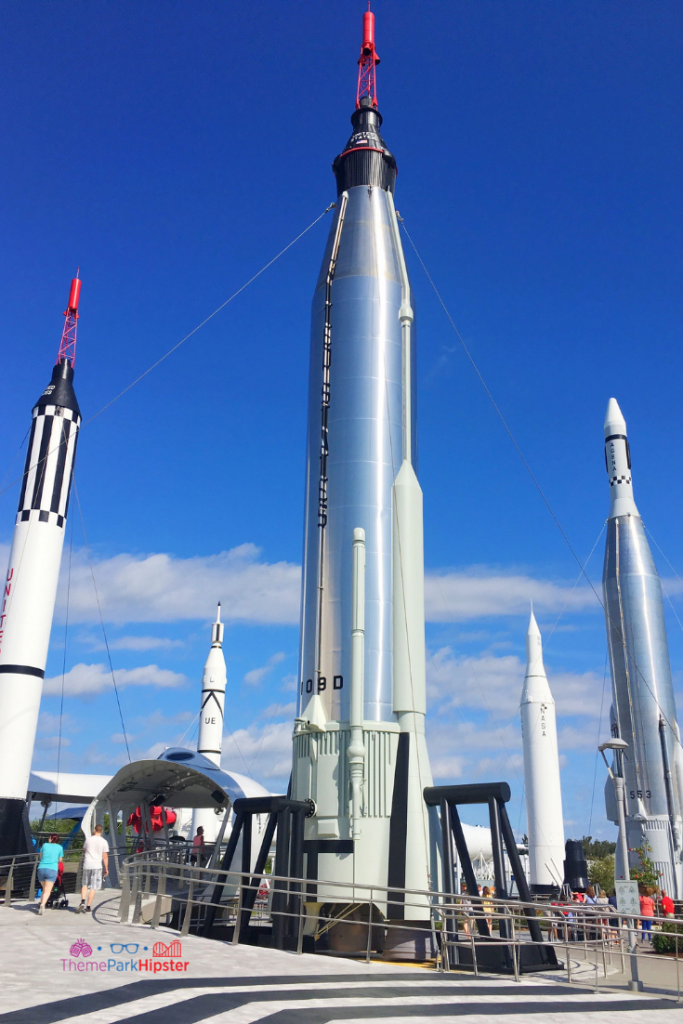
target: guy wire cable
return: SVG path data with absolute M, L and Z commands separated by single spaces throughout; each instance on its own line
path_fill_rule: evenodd
M 174 345 L 120 392 L 103 406 L 92 416 L 81 424 L 81 429 L 90 424 L 136 385 L 172 354 L 247 288 L 306 234 L 331 210 L 336 207 L 336 203 L 331 203 L 327 208 L 247 281 L 182 339 Z M 22 480 L 26 473 L 36 467 L 32 466 L 8 485 L 0 487 L 0 497 Z M 65 442 L 61 442 L 43 456 L 44 461 L 54 452 Z
M 599 752 L 596 745 L 595 759 L 594 766 L 594 774 L 589 823 L 587 835 L 591 836 L 592 820 L 597 776 L 598 760 Z M 602 726 L 606 678 L 607 674 L 608 654 L 606 650 L 601 699 L 600 713 L 598 727 L 598 743 L 599 743 Z
M 450 323 L 469 361 L 523 464 L 569 550 L 594 594 L 612 628 L 620 640 L 627 657 L 633 664 L 635 671 L 652 697 L 660 715 L 672 731 L 673 740 L 683 747 L 683 741 L 679 739 L 673 726 L 648 682 L 628 648 L 621 629 L 614 622 L 593 584 L 536 477 L 503 415 L 454 321 L 407 229 L 403 219 L 397 212 L 397 217 Z

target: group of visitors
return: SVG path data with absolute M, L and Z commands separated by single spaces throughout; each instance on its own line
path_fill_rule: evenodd
M 83 852 L 81 900 L 77 913 L 91 913 L 96 891 L 102 888 L 103 880 L 108 874 L 108 860 L 109 846 L 103 835 L 103 825 L 97 825 L 93 833 L 84 843 Z M 53 889 L 63 873 L 64 850 L 60 842 L 60 836 L 54 832 L 43 845 L 37 871 L 37 877 L 42 889 L 37 913 L 42 916 Z
M 584 891 L 566 891 L 563 899 L 553 900 L 551 905 L 558 909 L 548 922 L 549 941 L 582 941 L 585 937 L 597 939 L 599 930 L 611 929 L 610 937 L 616 939 L 622 923 L 621 918 L 608 916 L 610 911 L 617 912 L 617 899 L 615 889 L 609 896 L 601 889 L 590 886 Z M 457 900 L 460 919 L 464 934 L 468 936 L 473 933 L 477 918 L 486 920 L 489 932 L 493 933 L 495 887 L 478 885 L 476 896 L 469 893 L 464 884 Z M 640 918 L 638 924 L 643 942 L 652 941 L 652 924 L 655 917 L 675 917 L 675 905 L 665 890 L 658 891 L 653 887 L 640 885 L 639 890 Z M 600 916 L 600 910 L 605 907 L 605 917 Z
M 466 935 L 470 936 L 476 917 L 483 917 L 488 925 L 489 933 L 493 931 L 494 900 L 495 890 L 494 886 L 477 886 L 477 891 L 476 907 L 474 907 L 467 890 L 467 885 L 462 885 L 462 893 L 458 901 L 460 907 L 463 930 Z

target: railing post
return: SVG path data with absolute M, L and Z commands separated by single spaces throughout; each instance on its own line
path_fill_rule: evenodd
M 515 917 L 514 910 L 511 914 L 511 929 L 512 953 L 514 976 L 515 983 L 520 981 L 518 956 L 517 957 L 518 949 L 516 939 Z
M 366 963 L 369 964 L 370 962 L 372 943 L 372 932 L 373 910 L 373 891 L 371 888 L 368 909 L 368 932 L 366 952 Z
M 140 924 L 143 890 L 143 884 L 142 871 L 140 866 L 136 865 L 134 874 L 135 896 L 135 900 L 132 924 Z
M 15 858 L 13 857 L 9 872 L 7 878 L 5 892 L 5 904 L 7 907 L 11 907 L 11 902 L 13 883 L 14 870 L 15 862 Z
M 190 867 L 190 877 L 185 912 L 183 920 L 182 927 L 180 932 L 181 936 L 186 936 L 189 932 L 191 921 L 193 896 L 194 892 L 194 870 Z
M 34 900 L 36 891 L 36 881 L 37 869 L 39 861 L 36 855 L 34 862 L 32 870 L 31 879 L 29 890 L 29 900 Z
M 131 892 L 130 891 L 130 866 L 126 863 L 121 861 L 120 866 L 121 888 L 121 896 L 119 910 L 119 923 L 127 923 L 129 914 Z
M 157 866 L 157 891 L 151 926 L 155 929 L 159 927 L 161 912 L 161 907 L 163 899 L 165 895 L 166 885 L 166 868 L 164 863 Z
M 238 899 L 232 941 L 232 945 L 236 945 L 239 944 L 240 937 L 243 896 L 244 879 L 245 875 L 239 875 L 238 894 Z M 249 822 L 249 827 L 251 827 L 251 822 Z
M 302 956 L 303 950 L 303 941 L 305 917 L 304 910 L 304 901 L 303 890 L 299 897 L 299 922 L 297 940 L 297 954 Z
M 474 930 L 473 927 L 470 927 L 470 933 L 471 951 L 473 967 L 473 972 L 475 977 L 479 976 L 478 975 L 478 967 L 477 963 Z

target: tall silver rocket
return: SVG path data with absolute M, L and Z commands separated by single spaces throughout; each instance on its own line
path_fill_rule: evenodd
M 80 280 L 73 279 L 60 346 L 50 382 L 35 404 L 8 568 L 5 579 L 0 616 L 0 855 L 13 852 L 21 847 L 22 825 L 60 567 L 78 433 L 82 418 L 73 388 Z
M 364 16 L 356 108 L 351 119 L 353 132 L 334 164 L 338 198 L 313 302 L 309 394 L 299 709 L 295 727 L 292 796 L 316 801 L 316 814 L 307 822 L 305 840 L 309 873 L 322 879 L 428 889 L 434 845 L 421 791 L 432 782 L 423 728 L 426 712 L 422 495 L 416 474 L 415 355 L 412 298 L 393 199 L 397 163 L 380 134 L 382 119 L 376 102 L 374 16 L 369 10 Z M 318 898 L 348 898 L 348 892 L 332 889 Z M 405 917 L 402 909 L 393 907 L 389 916 Z M 420 917 L 420 909 L 405 910 L 405 916 Z M 352 648 L 363 655 L 352 667 Z
M 662 877 L 662 886 L 680 898 L 683 894 L 681 811 L 680 745 L 664 615 L 661 585 L 633 494 L 631 459 L 625 420 L 614 397 L 609 402 L 604 426 L 606 467 L 610 486 L 610 504 L 603 576 L 603 591 L 613 688 L 612 733 L 629 745 L 620 757 L 626 798 L 626 830 L 629 850 L 649 844 L 651 857 Z M 607 817 L 618 822 L 612 786 L 610 781 L 606 789 Z M 618 846 L 616 870 L 617 877 L 626 877 Z M 638 864 L 637 854 L 631 854 L 631 866 Z

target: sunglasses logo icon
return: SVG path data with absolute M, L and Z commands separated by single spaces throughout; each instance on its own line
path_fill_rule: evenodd
M 125 951 L 131 954 L 137 953 L 139 949 L 139 944 L 135 943 L 124 944 L 120 943 L 111 943 L 110 946 L 111 953 L 120 954 Z

